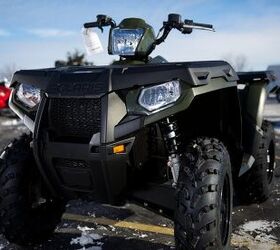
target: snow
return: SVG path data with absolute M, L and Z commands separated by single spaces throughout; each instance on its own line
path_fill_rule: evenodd
M 22 124 L 22 121 L 17 119 L 13 119 L 9 120 L 6 120 L 1 122 L 0 125 L 3 126 L 13 126 L 17 125 Z
M 94 228 L 90 228 L 86 226 L 83 227 L 79 226 L 76 228 L 82 232 L 92 231 L 96 229 Z
M 72 245 L 74 244 L 82 246 L 81 250 L 101 250 L 102 248 L 103 243 L 98 240 L 100 240 L 104 237 L 100 235 L 95 233 L 91 233 L 92 230 L 96 230 L 94 228 L 90 228 L 86 226 L 84 227 L 79 226 L 77 227 L 81 232 L 81 236 L 76 238 L 72 238 L 71 242 L 69 243 Z M 88 245 L 95 245 L 97 246 L 92 246 L 88 248 L 85 247 Z
M 108 229 L 104 226 L 103 227 L 102 225 L 97 227 L 98 229 L 99 230 L 107 231 Z
M 246 232 L 250 232 L 263 233 L 261 232 L 269 233 L 271 232 L 273 228 L 280 226 L 280 224 L 279 222 L 271 221 L 271 222 L 263 220 L 260 220 L 256 221 L 250 221 L 241 226 L 241 230 L 243 230 Z
M 135 233 L 133 233 L 133 236 L 135 236 L 139 238 L 146 238 L 149 236 L 147 234 Z
M 279 247 L 277 243 L 277 239 L 272 233 L 273 229 L 280 227 L 280 222 L 272 221 L 261 220 L 258 220 L 254 221 L 250 221 L 240 226 L 239 226 L 238 230 L 234 233 L 233 232 L 232 240 L 232 244 L 235 246 L 242 247 L 246 247 L 250 249 L 259 250 L 266 250 L 275 249 L 275 247 Z
M 110 225 L 109 226 L 112 232 L 115 232 L 116 230 L 116 228 L 114 226 Z
M 102 250 L 102 247 L 98 246 L 93 246 L 91 247 L 87 247 L 89 248 L 84 247 L 77 250 Z

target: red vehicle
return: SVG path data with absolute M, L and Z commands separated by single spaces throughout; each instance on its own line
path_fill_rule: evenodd
M 10 112 L 10 108 L 9 110 L 8 103 L 9 97 L 11 92 L 10 89 L 5 86 L 4 83 L 0 83 L 0 115 L 5 114 L 11 113 Z

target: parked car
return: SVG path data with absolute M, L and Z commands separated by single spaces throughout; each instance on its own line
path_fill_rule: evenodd
M 8 104 L 9 99 L 11 92 L 11 90 L 7 87 L 6 86 L 6 81 L 2 81 L 1 83 L 0 81 L 0 115 L 8 115 L 12 114 L 12 112 L 9 107 Z

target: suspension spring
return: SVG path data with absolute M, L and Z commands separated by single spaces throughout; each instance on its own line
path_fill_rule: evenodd
M 166 147 L 168 155 L 168 166 L 170 167 L 173 179 L 172 187 L 176 187 L 178 180 L 180 167 L 181 163 L 180 156 L 181 143 L 179 130 L 176 119 L 173 117 L 168 117 L 160 123 L 161 132 L 162 132 Z

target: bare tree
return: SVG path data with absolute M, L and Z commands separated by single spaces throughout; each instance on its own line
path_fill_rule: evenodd
M 233 54 L 229 54 L 224 56 L 224 60 L 230 63 L 236 71 L 243 71 L 247 69 L 248 67 L 248 62 L 246 56 L 242 54 L 235 56 L 231 55 Z
M 18 69 L 19 68 L 15 65 L 17 64 L 12 63 L 14 64 L 10 64 L 5 66 L 1 69 L 0 70 L 0 80 L 5 78 L 9 80 L 10 81 L 13 75 Z
M 235 67 L 237 71 L 244 71 L 247 66 L 247 58 L 243 55 L 238 55 L 235 59 Z
M 66 58 L 65 62 L 64 60 L 59 60 L 55 61 L 55 65 L 56 67 L 63 66 L 74 66 L 89 65 L 93 65 L 93 63 L 91 62 L 86 61 L 85 54 L 76 49 L 75 48 L 74 52 L 67 52 Z

